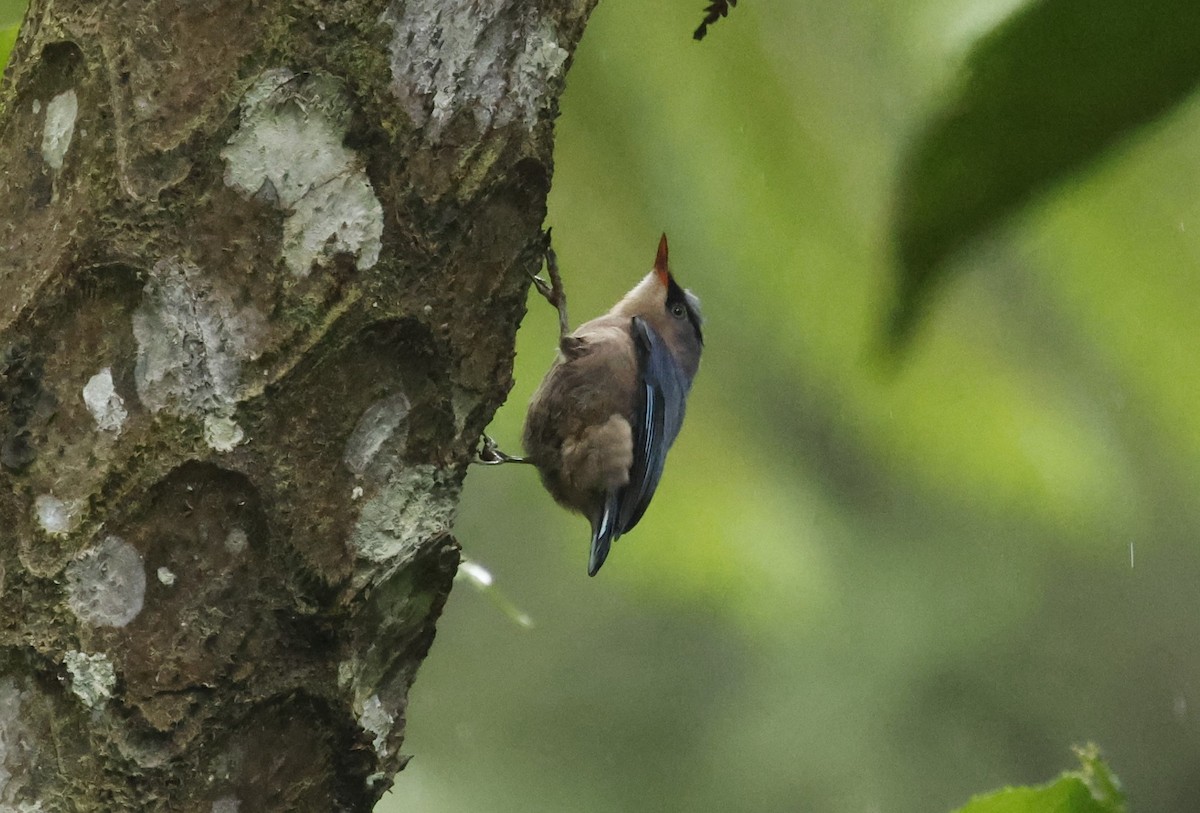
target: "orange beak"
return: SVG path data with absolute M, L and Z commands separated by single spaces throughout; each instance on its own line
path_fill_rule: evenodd
M 666 234 L 664 232 L 661 237 L 657 252 L 654 268 L 663 286 L 667 287 L 670 280 L 670 273 L 668 267 L 668 246 Z

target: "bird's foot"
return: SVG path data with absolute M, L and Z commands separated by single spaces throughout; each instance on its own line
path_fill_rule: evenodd
M 483 465 L 499 465 L 507 463 L 527 463 L 532 462 L 524 458 L 511 456 L 501 451 L 494 440 L 484 433 L 481 437 L 474 462 Z
M 550 230 L 548 228 L 544 234 L 545 244 L 544 255 L 547 274 L 549 281 L 535 274 L 530 274 L 533 284 L 541 296 L 547 300 L 557 310 L 559 317 L 560 337 L 566 336 L 569 332 L 566 296 L 555 253 L 552 247 Z
M 559 299 L 559 292 L 556 292 L 550 283 L 537 274 L 530 274 L 531 281 L 541 296 L 543 296 L 549 303 L 557 308 Z

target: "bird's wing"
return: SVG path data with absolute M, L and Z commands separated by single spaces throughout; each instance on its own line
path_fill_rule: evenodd
M 637 350 L 639 381 L 633 425 L 634 433 L 633 463 L 629 483 L 618 493 L 619 505 L 616 527 L 619 535 L 628 532 L 638 523 L 654 494 L 663 470 L 668 450 L 678 434 L 683 421 L 687 390 L 685 376 L 663 340 L 649 324 L 638 316 L 632 319 L 632 333 Z
M 588 566 L 588 576 L 595 576 L 606 559 L 613 541 L 619 537 L 621 532 L 616 523 L 618 517 L 620 494 L 614 491 L 607 494 L 601 513 L 595 520 L 593 524 L 593 533 Z

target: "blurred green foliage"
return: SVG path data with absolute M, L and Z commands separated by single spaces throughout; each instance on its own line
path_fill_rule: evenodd
M 1096 159 L 1101 151 L 1187 98 L 1200 79 L 1200 4 L 1192 0 L 1045 0 L 1028 5 L 975 46 L 962 72 L 962 89 L 941 106 L 909 152 L 899 192 L 896 227 L 901 280 L 889 327 L 892 342 L 905 340 L 952 252 L 1064 175 Z
M 951 811 L 982 789 L 1037 782 L 1057 772 L 1072 742 L 1100 741 L 1126 785 L 1131 810 L 1198 810 L 1200 639 L 1200 414 L 1200 327 L 1200 106 L 1194 98 L 1119 145 L 946 265 L 955 278 L 899 366 L 880 370 L 876 346 L 894 281 L 896 191 L 916 143 L 961 89 L 971 46 L 1021 5 L 1017 0 L 762 0 L 742 4 L 699 44 L 691 40 L 695 0 L 645 4 L 600 2 L 569 75 L 558 131 L 550 215 L 575 323 L 603 311 L 649 268 L 659 231 L 669 233 L 676 275 L 705 302 L 707 353 L 660 490 L 641 526 L 619 542 L 598 578 L 586 578 L 588 523 L 558 510 L 525 468 L 472 471 L 456 530 L 468 556 L 493 570 L 499 589 L 535 623 L 525 630 L 472 590 L 455 591 L 408 707 L 410 765 L 378 811 L 755 811 Z M 517 447 L 525 403 L 554 356 L 554 312 L 534 295 L 518 340 L 516 386 L 490 431 L 506 447 Z
M 0 73 L 7 64 L 11 50 L 18 34 L 20 21 L 26 6 L 26 0 L 0 0 Z
M 5 27 L 0 27 L 0 71 L 6 66 L 12 48 L 16 40 L 16 37 L 19 31 L 19 24 L 15 24 Z
M 1010 788 L 975 798 L 955 813 L 1125 813 L 1124 798 L 1117 781 L 1112 775 L 1095 748 L 1080 750 L 1082 771 L 1064 773 L 1055 781 L 1039 787 Z
M 1133 810 L 1200 810 L 1200 728 L 1191 709 L 1199 692 L 1200 436 L 1197 306 L 1200 302 L 1200 105 L 1193 99 L 1042 199 L 1001 232 L 950 259 L 943 273 L 961 276 L 899 368 L 880 371 L 874 346 L 891 287 L 897 187 L 924 143 L 967 149 L 936 134 L 961 89 L 970 45 L 1022 4 L 1019 0 L 756 0 L 713 29 L 700 46 L 691 39 L 698 3 L 603 0 L 574 62 L 559 129 L 550 216 L 576 322 L 603 311 L 649 268 L 659 231 L 669 232 L 677 276 L 705 299 L 708 347 L 684 428 L 653 506 L 594 581 L 586 578 L 587 524 L 558 510 L 525 468 L 472 471 L 456 531 L 469 557 L 495 572 L 498 594 L 456 589 L 407 711 L 411 764 L 378 810 L 460 811 L 948 811 L 979 790 L 1051 775 L 1070 742 L 1101 741 L 1126 781 Z M 554 355 L 555 315 L 535 296 L 519 339 L 516 388 L 491 431 L 515 447 L 525 404 Z M 1086 767 L 1043 788 L 1004 791 L 970 802 L 964 813 L 1034 810 L 1031 799 L 1106 800 Z M 1061 32 L 1070 52 L 1105 61 L 1105 16 Z M 934 256 L 937 263 L 1015 202 L 960 223 Z M 1107 104 L 1112 92 L 1079 71 L 1072 86 L 1088 104 Z M 990 103 L 965 106 L 979 133 L 1004 132 Z M 1022 171 L 1043 187 L 1067 166 L 1033 160 Z M 949 192 L 936 202 L 934 220 L 959 204 Z M 1015 70 L 1053 89 L 1058 75 Z M 1164 81 L 1147 43 L 1149 82 Z M 1045 125 L 1067 142 L 1069 121 Z M 999 33 L 978 53 L 1004 51 Z M 1072 153 L 1073 167 L 1099 152 Z

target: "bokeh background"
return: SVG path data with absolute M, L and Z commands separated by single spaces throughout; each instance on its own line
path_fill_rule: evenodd
M 675 273 L 704 300 L 707 348 L 685 424 L 650 512 L 593 580 L 586 576 L 588 523 L 557 508 L 525 467 L 479 468 L 469 475 L 456 531 L 467 557 L 492 571 L 496 590 L 534 621 L 528 629 L 465 580 L 456 587 L 410 701 L 406 750 L 415 757 L 377 813 L 696 811 L 948 812 L 976 793 L 1011 783 L 1038 783 L 1075 764 L 1071 744 L 1095 740 L 1124 781 L 1133 811 L 1200 811 L 1200 505 L 1200 101 L 1179 107 L 968 252 L 898 365 L 881 364 L 877 350 L 894 273 L 889 225 L 906 147 L 955 86 L 970 44 L 1020 4 L 987 0 L 746 0 L 695 44 L 701 0 L 601 0 L 575 59 L 559 121 L 550 217 L 576 323 L 604 311 L 650 267 L 660 231 L 669 233 Z M 535 295 L 518 340 L 516 386 L 490 432 L 515 453 L 525 404 L 555 353 L 555 313 Z
M 550 217 L 576 323 L 605 310 L 650 267 L 659 232 L 668 232 L 676 275 L 704 299 L 708 345 L 685 425 L 652 508 L 595 579 L 586 577 L 588 523 L 558 510 L 526 467 L 472 470 L 456 530 L 466 556 L 495 575 L 490 591 L 457 585 L 410 700 L 406 751 L 415 757 L 376 813 L 580 813 L 696 811 L 898 813 L 949 811 L 984 789 L 1045 780 L 1074 764 L 1070 745 L 1095 740 L 1125 783 L 1133 811 L 1200 811 L 1200 208 L 1200 99 L 1186 103 L 968 251 L 899 363 L 881 364 L 878 346 L 894 272 L 889 228 L 901 164 L 916 133 L 951 94 L 972 42 L 1021 4 L 1011 0 L 745 0 L 699 44 L 690 40 L 704 0 L 602 0 L 577 54 L 559 123 Z M 519 338 L 515 389 L 490 432 L 516 452 L 525 403 L 554 356 L 554 312 L 535 296 Z M 18 16 L 21 0 L 0 0 L 0 17 Z

